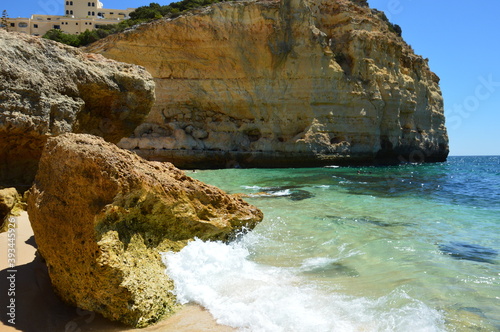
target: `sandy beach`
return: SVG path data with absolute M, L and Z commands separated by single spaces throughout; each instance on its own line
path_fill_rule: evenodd
M 219 325 L 208 312 L 198 305 L 188 305 L 183 309 L 173 316 L 145 329 L 133 329 L 120 323 L 110 321 L 97 314 L 67 305 L 60 300 L 53 291 L 45 264 L 36 254 L 36 245 L 27 213 L 23 212 L 16 220 L 18 226 L 16 230 L 16 262 L 15 273 L 11 273 L 7 263 L 8 245 L 8 233 L 0 233 L 0 293 L 0 308 L 7 308 L 12 298 L 15 299 L 15 326 L 9 323 L 11 317 L 7 316 L 7 309 L 4 309 L 0 316 L 0 331 L 30 331 L 43 332 L 62 331 L 69 332 L 92 331 L 179 331 L 184 332 L 193 331 L 211 331 L 216 332 L 236 331 L 230 327 Z M 8 278 L 15 274 L 15 296 L 7 296 L 11 285 Z

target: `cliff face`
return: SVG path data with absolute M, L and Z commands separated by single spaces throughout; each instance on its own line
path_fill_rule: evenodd
M 272 1 L 220 3 L 175 19 L 164 19 L 122 34 L 109 37 L 91 46 L 89 50 L 117 60 L 144 66 L 155 77 L 157 101 L 145 123 L 136 128 L 133 136 L 122 139 L 119 145 L 151 159 L 171 161 L 181 167 L 274 166 L 313 166 L 329 164 L 393 162 L 402 161 L 443 161 L 448 153 L 448 139 L 444 123 L 443 102 L 436 75 L 430 71 L 426 60 L 414 54 L 411 48 L 390 29 L 380 12 L 368 8 L 364 1 L 332 0 L 284 0 L 280 2 Z
M 0 30 L 0 185 L 15 186 L 30 186 L 35 176 L 42 151 L 48 137 L 68 132 L 82 132 L 101 136 L 112 142 L 118 142 L 122 137 L 132 134 L 134 129 L 143 121 L 154 103 L 154 83 L 152 77 L 141 67 L 106 59 L 102 56 L 86 54 L 74 48 L 51 41 L 18 33 L 10 33 Z

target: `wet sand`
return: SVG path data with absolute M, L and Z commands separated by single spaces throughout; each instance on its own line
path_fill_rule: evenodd
M 8 239 L 7 233 L 0 233 L 0 309 L 0 331 L 56 332 L 61 331 L 69 332 L 92 331 L 168 331 L 191 332 L 200 331 L 223 332 L 236 331 L 230 327 L 219 325 L 208 312 L 198 305 L 187 305 L 175 315 L 147 328 L 141 329 L 133 329 L 120 323 L 110 321 L 97 314 L 79 309 L 65 304 L 53 292 L 46 266 L 36 254 L 36 244 L 26 211 L 16 218 L 18 226 L 16 230 L 16 249 L 15 296 L 11 297 L 7 295 L 11 284 L 7 278 L 13 274 L 9 272 L 7 259 Z M 11 298 L 15 298 L 15 325 L 8 323 L 11 318 L 7 316 L 7 307 Z

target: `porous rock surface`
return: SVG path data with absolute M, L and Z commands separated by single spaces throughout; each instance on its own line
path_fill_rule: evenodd
M 130 135 L 150 111 L 154 101 L 154 81 L 144 68 L 134 65 L 122 63 L 106 59 L 100 55 L 87 54 L 75 48 L 41 38 L 19 33 L 9 32 L 0 29 L 0 182 L 5 186 L 30 186 L 34 178 L 42 149 L 48 137 L 68 132 L 90 133 L 101 136 L 111 142 L 117 142 L 124 136 Z
M 118 145 L 151 159 L 173 161 L 178 167 L 277 166 L 316 166 L 328 164 L 389 163 L 404 161 L 441 161 L 447 158 L 448 144 L 439 79 L 429 68 L 427 60 L 415 54 L 381 12 L 369 8 L 364 0 L 283 0 L 279 1 L 239 1 L 218 3 L 173 19 L 166 18 L 102 40 L 87 49 L 117 60 L 144 66 L 155 78 L 157 101 L 146 121 L 135 129 L 134 135 L 122 140 Z
M 40 253 L 46 262 L 51 280 L 56 292 L 64 301 L 84 309 L 97 312 L 110 319 L 141 327 L 155 322 L 162 317 L 172 314 L 178 306 L 172 293 L 173 283 L 164 272 L 166 268 L 161 261 L 160 252 L 179 250 L 195 237 L 206 240 L 226 240 L 244 228 L 252 229 L 263 217 L 262 212 L 235 196 L 231 196 L 216 188 L 189 177 L 169 163 L 149 162 L 98 137 L 82 134 L 66 134 L 49 139 L 40 161 L 39 169 L 28 199 L 28 212 Z
M 7 188 L 3 189 L 0 189 L 0 232 L 7 231 L 7 221 L 9 216 L 19 200 L 19 196 L 17 190 L 14 188 Z

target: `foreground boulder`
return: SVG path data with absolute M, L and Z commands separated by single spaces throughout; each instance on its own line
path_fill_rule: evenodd
M 116 142 L 124 136 L 129 136 L 149 112 L 154 102 L 154 83 L 150 75 L 141 67 L 109 60 L 99 55 L 86 54 L 75 48 L 41 38 L 18 33 L 8 33 L 0 28 L 0 184 L 7 186 L 31 186 L 42 150 L 48 136 L 69 132 L 89 133 L 104 137 L 107 141 Z
M 48 140 L 40 161 L 39 169 L 28 199 L 28 212 L 40 253 L 45 258 L 53 286 L 63 300 L 78 307 L 100 313 L 105 317 L 139 327 L 146 326 L 175 311 L 177 304 L 171 292 L 174 283 L 163 273 L 165 269 L 158 252 L 179 250 L 186 245 L 187 241 L 196 237 L 207 240 L 226 240 L 245 227 L 252 229 L 263 217 L 261 211 L 236 197 L 228 195 L 217 188 L 192 179 L 169 163 L 149 162 L 98 137 L 80 134 L 65 134 Z
M 19 196 L 15 188 L 0 189 L 0 232 L 7 231 L 7 225 L 6 221 L 14 208 L 16 204 L 19 200 Z
M 430 70 L 427 60 L 420 56 L 400 37 L 401 29 L 390 23 L 382 12 L 372 9 L 362 0 L 272 0 L 221 2 L 173 19 L 166 18 L 100 40 L 87 49 L 116 60 L 143 65 L 155 77 L 157 101 L 146 121 L 136 129 L 133 136 L 123 139 L 118 146 L 130 149 L 147 158 L 172 162 L 179 167 L 228 167 L 233 166 L 274 167 L 318 166 L 332 164 L 366 164 L 432 161 L 444 161 L 448 153 L 448 138 L 445 126 L 443 100 L 439 86 L 439 78 Z

